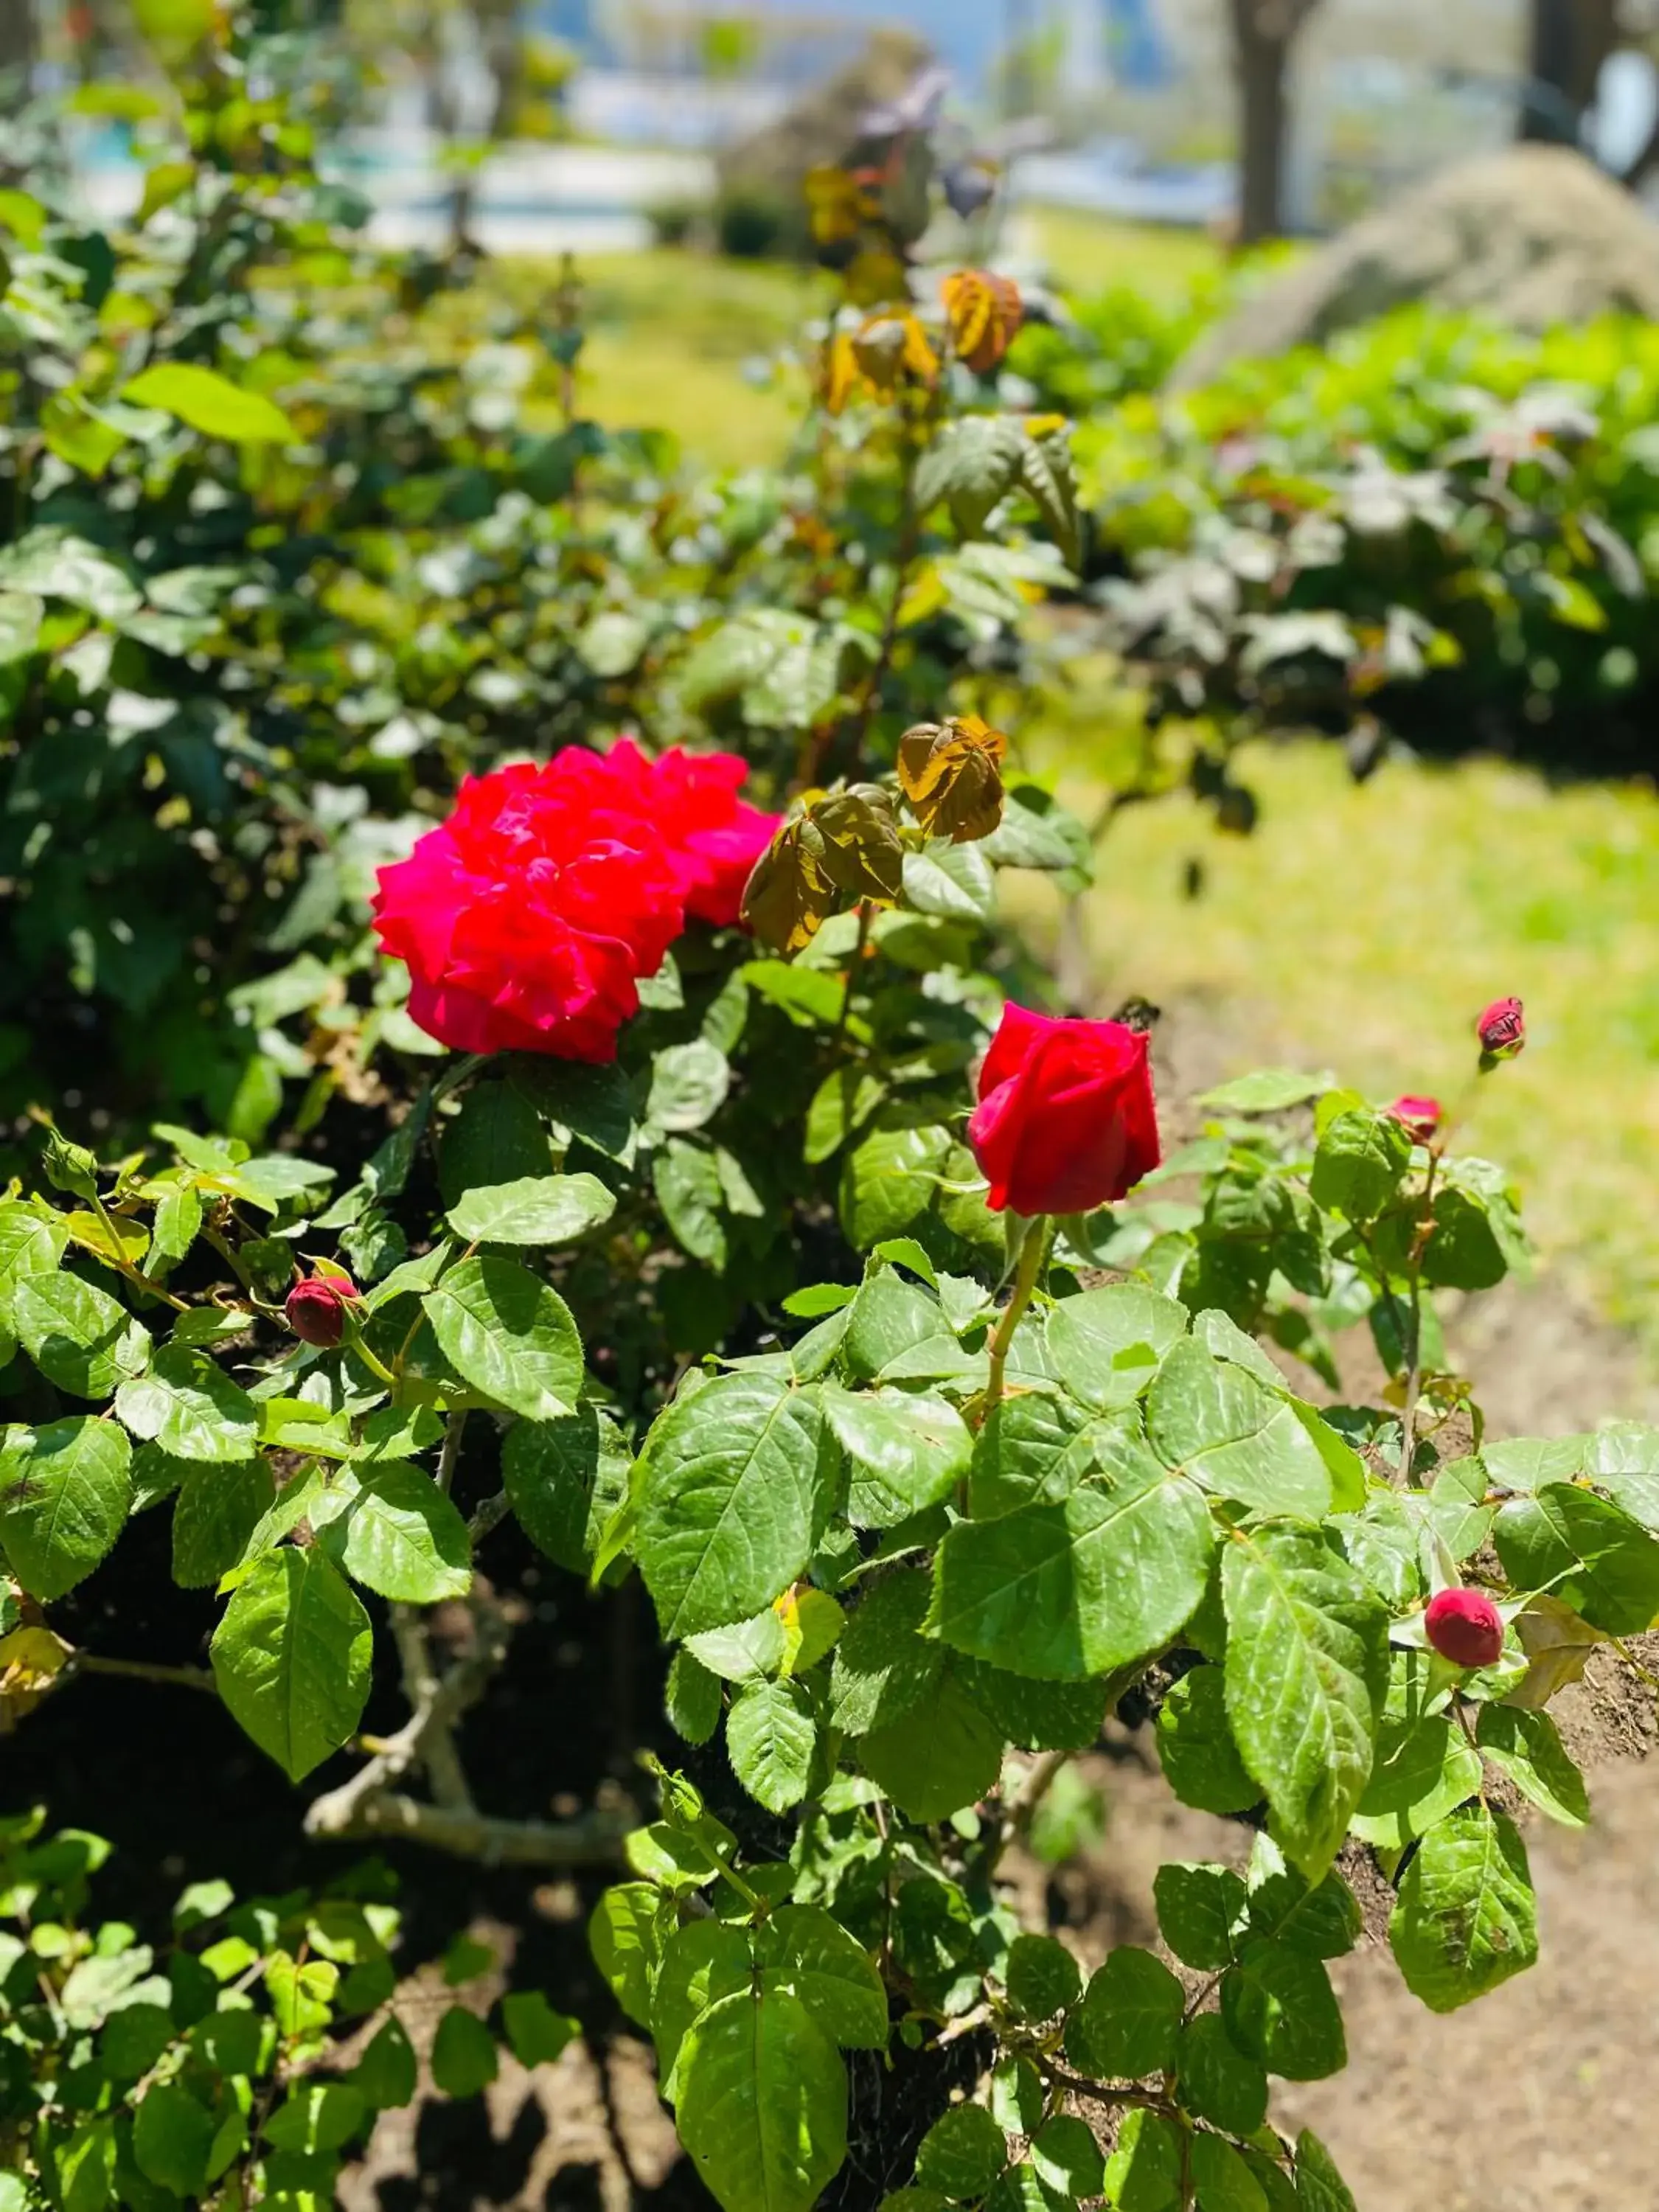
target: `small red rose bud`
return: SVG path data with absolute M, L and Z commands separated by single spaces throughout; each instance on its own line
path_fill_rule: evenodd
M 305 1342 L 320 1348 L 333 1348 L 342 1341 L 345 1325 L 344 1302 L 358 1300 L 360 1293 L 350 1281 L 342 1278 L 319 1276 L 301 1280 L 289 1292 L 284 1304 L 285 1317 L 291 1330 Z
M 1438 1129 L 1443 1112 L 1440 1102 L 1431 1096 L 1407 1094 L 1397 1098 L 1383 1109 L 1386 1115 L 1400 1121 L 1415 1142 L 1425 1145 L 1431 1141 Z
M 1487 1006 L 1478 1018 L 1477 1030 L 1483 1054 L 1494 1060 L 1515 1057 L 1523 1048 L 1526 1042 L 1522 1001 L 1518 997 L 1506 997 Z
M 1504 1634 L 1503 1620 L 1493 1601 L 1485 1592 L 1459 1586 L 1441 1590 L 1431 1601 L 1425 1617 L 1428 1642 L 1440 1656 L 1462 1668 L 1481 1668 L 1493 1663 L 1501 1653 Z

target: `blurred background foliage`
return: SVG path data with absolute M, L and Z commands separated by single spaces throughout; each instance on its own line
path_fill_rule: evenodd
M 0 555 L 0 871 L 13 889 L 15 956 L 0 979 L 0 1100 L 20 1156 L 35 1107 L 95 1121 L 187 1109 L 252 1139 L 401 1096 L 422 1051 L 362 935 L 372 872 L 475 767 L 578 737 L 738 735 L 779 787 L 857 671 L 805 672 L 895 526 L 849 425 L 830 432 L 807 408 L 829 280 L 809 264 L 676 246 L 566 261 L 483 256 L 467 246 L 466 145 L 529 128 L 514 102 L 560 83 L 554 59 L 500 61 L 501 113 L 439 118 L 456 147 L 454 239 L 445 254 L 390 253 L 368 243 L 363 200 L 313 169 L 319 138 L 350 115 L 384 23 L 358 8 L 322 44 L 270 37 L 254 78 L 204 79 L 187 139 L 166 76 L 102 85 L 87 106 L 118 112 L 149 170 L 138 218 L 110 229 L 75 215 L 47 106 L 15 108 L 0 145 L 0 408 L 7 505 Z M 1526 337 L 1478 315 L 1406 307 L 1313 350 L 1237 363 L 1196 391 L 1165 388 L 1191 345 L 1297 249 L 1230 258 L 1217 240 L 1039 210 L 1030 232 L 1048 290 L 1000 374 L 1006 402 L 1073 418 L 1087 524 L 1074 576 L 986 575 L 918 636 L 914 692 L 995 690 L 1021 758 L 1103 822 L 1103 881 L 1084 914 L 1091 1001 L 1134 990 L 1247 1007 L 1284 1051 L 1431 1086 L 1440 1073 L 1419 1041 L 1499 983 L 1528 998 L 1538 1048 L 1480 1139 L 1550 1184 L 1534 1218 L 1608 1310 L 1650 1337 L 1659 1229 L 1614 1195 L 1655 1139 L 1659 988 L 1650 978 L 1656 650 L 1647 599 L 1659 564 L 1658 339 L 1630 316 Z M 692 656 L 746 607 L 810 607 L 811 629 L 772 644 L 806 692 L 755 706 Z M 280 410 L 283 436 L 128 391 L 157 362 L 205 369 Z M 206 16 L 192 0 L 145 0 L 147 48 L 183 81 Z M 836 484 L 852 568 L 812 532 L 825 481 Z M 484 6 L 433 33 L 503 53 Z M 1342 878 L 1383 887 L 1350 903 L 1332 893 Z M 106 64 L 134 21 L 110 14 Z

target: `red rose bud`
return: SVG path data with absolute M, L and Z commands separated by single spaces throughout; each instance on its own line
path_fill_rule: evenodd
M 343 1279 L 319 1276 L 301 1280 L 289 1292 L 284 1304 L 285 1318 L 293 1333 L 307 1343 L 320 1348 L 333 1348 L 341 1342 L 345 1328 L 345 1301 L 356 1301 L 361 1296 L 354 1285 Z
M 1518 997 L 1508 997 L 1489 1004 L 1478 1018 L 1477 1029 L 1483 1054 L 1492 1059 L 1504 1059 L 1516 1056 L 1526 1044 L 1522 1001 Z
M 1416 1143 L 1427 1145 L 1438 1130 L 1443 1111 L 1440 1102 L 1431 1096 L 1407 1094 L 1397 1098 L 1384 1109 L 1385 1115 L 1400 1121 Z
M 1500 1656 L 1504 1636 L 1504 1624 L 1495 1602 L 1483 1592 L 1459 1586 L 1443 1589 L 1431 1601 L 1425 1617 L 1428 1643 L 1442 1656 L 1461 1668 L 1472 1668 L 1491 1665 Z
M 968 1140 L 990 1187 L 987 1203 L 995 1211 L 1009 1208 L 1022 1215 L 1079 1212 L 1121 1199 L 1159 1163 L 1160 1151 L 1146 1035 L 1121 1023 L 1049 1018 L 1008 1003 L 980 1073 L 977 1107 L 968 1125 Z

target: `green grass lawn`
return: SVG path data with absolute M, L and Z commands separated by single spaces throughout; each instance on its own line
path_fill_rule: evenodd
M 798 375 L 757 386 L 745 371 L 798 335 L 805 320 L 832 306 L 836 289 L 829 275 L 787 264 L 736 261 L 685 250 L 661 249 L 594 257 L 579 263 L 586 340 L 578 372 L 582 407 L 601 423 L 617 428 L 653 426 L 668 428 L 699 459 L 720 467 L 775 464 L 784 453 L 800 416 L 803 388 Z M 1155 294 L 1177 291 L 1218 258 L 1215 245 L 1204 234 L 1156 229 L 1072 211 L 1041 209 L 1022 218 L 1061 288 L 1086 292 L 1115 283 L 1134 283 Z M 556 273 L 546 261 L 506 261 L 494 267 L 489 281 L 522 296 L 549 290 Z
M 1182 797 L 1124 811 L 1102 843 L 1099 883 L 1086 902 L 1087 931 L 1103 997 L 1200 995 L 1225 1008 L 1224 1034 L 1240 1036 L 1235 1070 L 1271 1058 L 1328 1068 L 1382 1099 L 1408 1090 L 1469 1100 L 1461 1141 L 1514 1170 L 1540 1245 L 1581 1279 L 1602 1312 L 1635 1329 L 1659 1358 L 1659 798 L 1650 789 L 1591 784 L 1553 789 L 1533 775 L 1494 763 L 1391 764 L 1357 787 L 1335 747 L 1311 742 L 1248 749 L 1237 766 L 1263 804 L 1260 828 L 1249 839 L 1218 836 L 1208 815 Z M 1513 992 L 1526 1000 L 1529 1042 L 1522 1057 L 1471 1086 L 1474 1017 L 1486 1001 Z M 1068 793 L 1086 812 L 1098 793 L 1074 770 Z M 1188 861 L 1202 862 L 1205 888 L 1195 900 L 1183 890 Z
M 1085 294 L 1118 285 L 1132 285 L 1157 301 L 1172 298 L 1219 266 L 1221 256 L 1218 243 L 1205 231 L 1122 222 L 1081 210 L 1043 207 L 1031 210 L 1025 216 L 1039 252 L 1062 291 Z
M 1590 785 L 1553 791 L 1534 776 L 1495 764 L 1391 766 L 1356 788 L 1334 747 L 1311 744 L 1253 749 L 1240 767 L 1263 801 L 1261 827 L 1250 840 L 1225 839 L 1184 799 L 1127 811 L 1111 829 L 1086 915 L 1103 995 L 1195 996 L 1226 1005 L 1241 1065 L 1285 1055 L 1331 1069 L 1381 1097 L 1425 1088 L 1450 1100 L 1472 1063 L 1472 1018 L 1488 999 L 1514 991 L 1527 1000 L 1531 1042 L 1525 1055 L 1477 1087 L 1463 1139 L 1514 1168 L 1542 1248 L 1580 1276 L 1601 1310 L 1636 1329 L 1659 1358 L 1659 1206 L 1651 1194 L 1659 1133 L 1659 797 L 1636 788 Z M 748 383 L 744 365 L 787 340 L 827 298 L 827 280 L 808 271 L 663 251 L 586 262 L 583 404 L 608 424 L 664 424 L 704 460 L 736 465 L 775 460 L 798 421 L 797 395 Z M 1039 210 L 1030 221 L 1060 283 L 1085 290 L 1115 282 L 1176 288 L 1216 258 L 1209 239 Z M 1032 753 L 1052 763 L 1063 745 L 1076 800 L 1086 814 L 1098 800 L 1082 757 L 1092 702 L 1079 697 Z M 518 265 L 496 281 L 546 284 L 546 266 Z M 1203 862 L 1203 896 L 1183 896 L 1187 861 Z M 1121 722 L 1122 703 L 1102 695 L 1099 723 Z

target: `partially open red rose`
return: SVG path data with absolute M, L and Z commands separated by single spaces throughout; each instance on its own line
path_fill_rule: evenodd
M 1406 1094 L 1396 1099 L 1383 1109 L 1387 1115 L 1398 1121 L 1405 1127 L 1415 1142 L 1427 1145 L 1437 1133 L 1443 1112 L 1437 1098 L 1426 1095 Z
M 988 1205 L 1028 1215 L 1084 1212 L 1121 1198 L 1159 1162 L 1160 1152 L 1146 1034 L 1120 1023 L 1048 1018 L 1010 1003 L 979 1074 L 979 1105 L 969 1122 L 969 1142 L 989 1184 Z
M 299 1281 L 288 1293 L 283 1313 L 289 1327 L 303 1341 L 320 1348 L 332 1348 L 341 1343 L 345 1324 L 345 1300 L 357 1301 L 361 1294 L 347 1278 L 321 1274 Z

